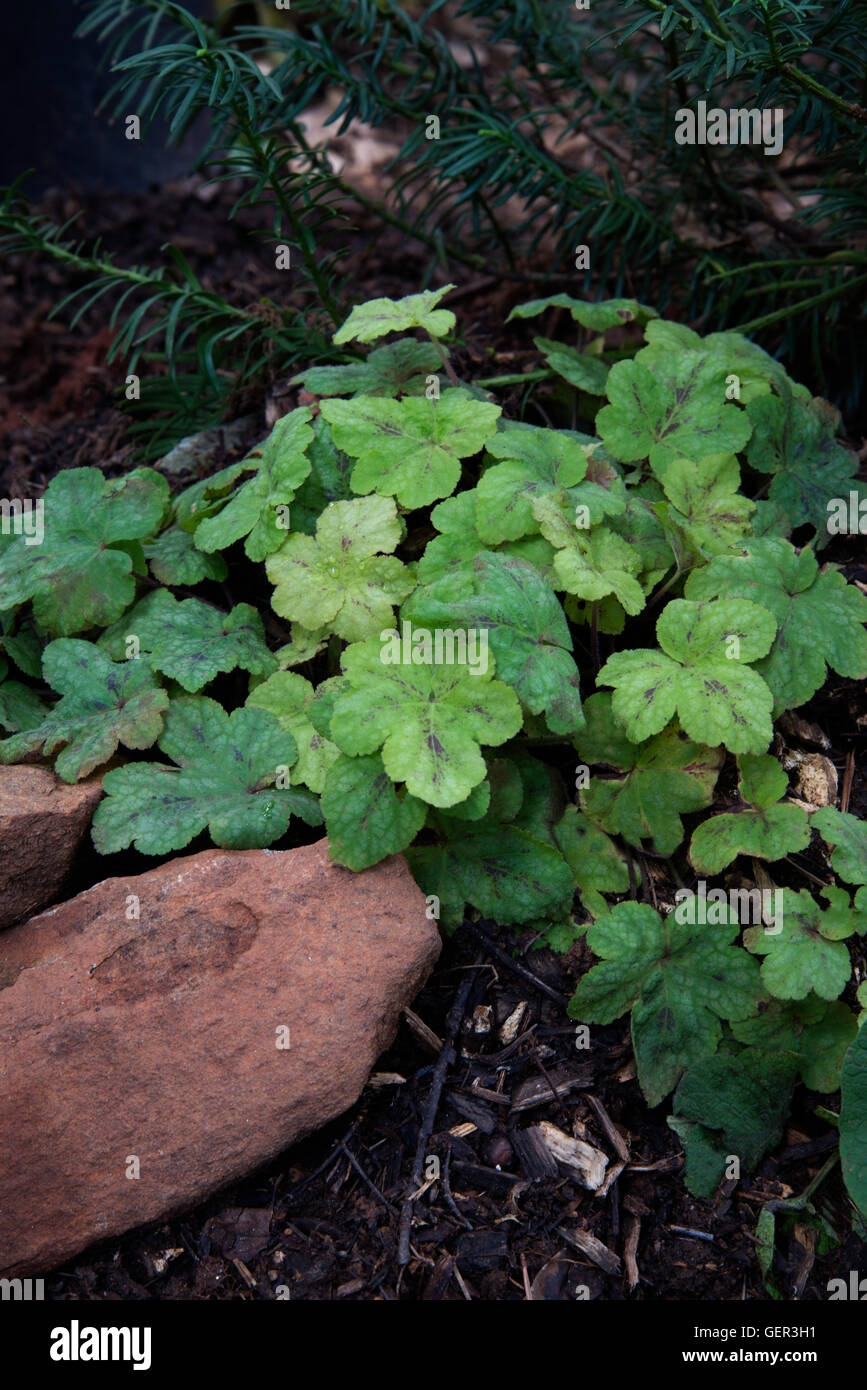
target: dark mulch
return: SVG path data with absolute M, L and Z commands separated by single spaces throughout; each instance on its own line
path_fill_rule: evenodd
M 691 1198 L 683 1186 L 679 1143 L 665 1123 L 666 1106 L 648 1111 L 635 1078 L 627 1025 L 592 1029 L 590 1048 L 580 1051 L 564 1008 L 492 957 L 464 930 L 446 944 L 438 967 L 412 1009 L 442 1039 L 459 982 L 471 971 L 473 982 L 426 1157 L 436 1156 L 440 1177 L 417 1198 L 408 1265 L 398 1264 L 400 1209 L 407 1191 L 436 1058 L 405 1021 L 358 1103 L 339 1120 L 194 1211 L 158 1227 L 95 1247 L 48 1280 L 51 1299 L 295 1299 L 524 1300 L 528 1282 L 536 1299 L 765 1299 L 751 1238 L 764 1201 L 805 1188 L 833 1144 L 827 1124 L 811 1113 L 817 1097 L 801 1098 L 779 1151 L 746 1180 L 709 1203 Z M 618 1158 L 593 1102 L 599 1102 L 629 1150 L 629 1166 L 600 1198 L 559 1172 L 544 1174 L 532 1131 L 544 1120 Z M 851 1235 L 841 1248 L 813 1262 L 797 1239 L 784 1240 L 774 1275 L 787 1298 L 804 1273 L 803 1300 L 826 1299 L 828 1280 L 866 1263 L 864 1247 Z M 519 958 L 546 986 L 567 996 L 591 958 L 579 945 L 566 960 L 542 949 Z M 621 1267 L 608 1273 L 574 1248 L 568 1236 L 580 1228 L 596 1237 Z M 837 1178 L 823 1188 L 823 1200 L 837 1229 L 846 1230 L 846 1200 Z M 639 1282 L 630 1293 L 622 1258 L 630 1237 L 634 1242 Z M 516 1039 L 504 1045 L 498 1030 L 520 1005 L 526 1006 Z M 501 934 L 500 945 L 513 949 L 512 933 Z
M 637 1086 L 627 1024 L 592 1029 L 589 1049 L 580 1049 L 563 1005 L 592 957 L 579 943 L 565 960 L 489 923 L 488 931 L 510 958 L 514 954 L 559 1000 L 521 976 L 466 930 L 446 942 L 439 965 L 413 1008 L 441 1039 L 460 984 L 471 971 L 470 991 L 426 1156 L 431 1180 L 416 1200 L 408 1263 L 399 1262 L 401 1207 L 407 1194 L 437 1057 L 406 1022 L 356 1106 L 342 1118 L 197 1209 L 160 1226 L 94 1247 L 47 1281 L 54 1299 L 488 1299 L 571 1299 L 765 1299 L 752 1238 L 763 1202 L 803 1191 L 833 1146 L 833 1131 L 813 1112 L 820 1099 L 801 1090 L 781 1147 L 758 1170 L 711 1202 L 693 1200 L 683 1187 L 680 1145 L 666 1123 L 667 1106 L 649 1111 Z M 53 265 L 37 258 L 10 266 L 0 284 L 0 452 L 4 493 L 36 495 L 58 469 L 94 463 L 113 473 L 131 465 L 133 453 L 114 394 L 123 372 L 105 364 L 107 309 L 95 312 L 74 330 L 46 316 L 69 286 Z M 54 195 L 46 209 L 58 217 L 82 206 L 81 236 L 101 236 L 126 262 L 153 262 L 167 239 L 179 245 L 208 283 L 236 298 L 284 295 L 284 284 L 238 226 L 223 223 L 216 243 L 214 211 L 186 185 L 127 197 Z M 774 1276 L 785 1297 L 825 1299 L 827 1281 L 866 1264 L 864 1248 L 848 1231 L 850 1207 L 836 1173 L 821 1189 L 822 1209 L 845 1240 L 833 1253 L 813 1258 L 796 1234 L 782 1236 Z M 464 366 L 479 375 L 518 370 L 529 341 L 501 328 L 516 287 L 484 278 L 463 288 L 460 315 L 467 342 Z M 831 735 L 830 755 L 842 776 L 851 765 L 849 809 L 867 816 L 863 688 L 835 678 L 803 713 Z M 628 1149 L 628 1164 L 603 1197 L 585 1190 L 562 1171 L 545 1172 L 533 1131 L 544 1120 L 618 1158 L 611 1125 Z M 356 298 L 403 293 L 423 276 L 427 257 L 388 233 L 376 244 L 363 227 L 352 234 Z M 639 855 L 636 891 L 642 897 L 672 896 L 663 865 Z M 845 564 L 848 577 L 867 584 L 862 544 L 842 537 L 825 556 Z M 817 850 L 789 869 L 793 886 L 808 886 L 803 867 L 827 881 L 827 870 Z M 105 875 L 105 863 L 85 853 L 72 892 Z M 579 1228 L 607 1249 L 592 1260 L 569 1240 Z M 518 1035 L 504 1043 L 499 1030 L 524 1005 Z M 630 1290 L 625 1254 L 634 1254 L 639 1282 Z M 535 1088 L 533 1105 L 518 1105 Z

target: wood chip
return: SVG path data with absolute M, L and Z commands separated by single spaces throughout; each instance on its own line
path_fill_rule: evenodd
M 559 1176 L 559 1170 L 555 1157 L 545 1141 L 538 1126 L 532 1126 L 523 1130 L 515 1130 L 511 1135 L 511 1142 L 519 1161 L 525 1177 L 530 1181 L 545 1178 L 555 1178 Z
M 571 1262 L 561 1250 L 545 1263 L 533 1279 L 528 1296 L 531 1301 L 560 1301 L 563 1297 L 563 1291 Z
M 528 1007 L 526 1001 L 521 1001 L 505 1020 L 499 1030 L 499 1036 L 504 1046 L 512 1043 L 518 1035 L 524 1017 Z
M 465 1267 L 478 1270 L 488 1270 L 496 1268 L 508 1260 L 509 1252 L 509 1239 L 507 1231 L 482 1228 L 463 1232 L 457 1237 L 456 1259 Z
M 782 715 L 778 722 L 780 730 L 787 736 L 795 739 L 806 746 L 812 746 L 826 752 L 831 749 L 831 741 L 821 728 L 817 724 L 809 722 L 803 719 L 792 710 Z
M 545 1144 L 558 1164 L 567 1170 L 568 1174 L 590 1191 L 597 1192 L 604 1182 L 608 1161 L 602 1151 L 580 1140 L 571 1137 L 549 1122 L 543 1121 L 536 1127 Z
M 432 1053 L 437 1054 L 441 1051 L 442 1042 L 436 1033 L 425 1024 L 423 1020 L 409 1008 L 404 1008 L 402 1012 L 407 1024 L 416 1036 Z
M 493 1006 L 480 1004 L 475 1007 L 472 1017 L 471 1024 L 473 1032 L 479 1035 L 483 1035 L 491 1032 L 493 1017 Z
M 466 1185 L 487 1192 L 499 1194 L 509 1193 L 515 1185 L 524 1183 L 524 1179 L 518 1176 L 462 1160 L 455 1159 L 452 1164 L 452 1171 L 459 1176 L 462 1186 Z M 456 1197 L 460 1194 L 455 1190 L 453 1181 L 453 1192 Z
M 649 1216 L 652 1214 L 651 1209 L 643 1200 L 634 1194 L 628 1194 L 623 1197 L 622 1204 L 625 1210 L 638 1217 Z
M 710 1233 L 698 1230 L 694 1228 L 684 1227 L 677 1225 L 669 1225 L 667 1229 L 674 1234 L 682 1237 L 694 1239 L 709 1243 L 714 1242 L 714 1236 Z
M 667 1172 L 672 1172 L 681 1168 L 684 1161 L 682 1154 L 668 1156 L 649 1164 L 629 1164 L 630 1173 Z
M 626 1268 L 628 1288 L 633 1291 L 638 1284 L 640 1276 L 637 1264 L 637 1250 L 639 1241 L 641 1222 L 640 1217 L 630 1212 L 626 1218 L 626 1232 L 624 1248 L 624 1261 Z
M 496 1119 L 488 1106 L 455 1092 L 451 1091 L 446 1093 L 445 1099 L 449 1105 L 467 1120 L 473 1123 L 482 1133 L 491 1134 L 496 1127 Z
M 606 1273 L 610 1275 L 619 1275 L 621 1271 L 621 1259 L 599 1240 L 587 1232 L 580 1229 L 572 1231 L 560 1226 L 557 1231 L 566 1240 Z
M 550 1102 L 554 1099 L 554 1092 L 559 1099 L 575 1088 L 586 1086 L 591 1078 L 591 1069 L 587 1067 L 576 1073 L 569 1073 L 563 1070 L 550 1071 L 547 1077 L 533 1077 L 518 1085 L 512 1093 L 511 1101 L 513 1112 L 525 1111 Z
M 389 1072 L 376 1072 L 371 1075 L 367 1084 L 374 1088 L 396 1085 L 401 1085 L 406 1083 L 406 1078 L 399 1073 Z
M 629 1145 L 611 1120 L 603 1103 L 596 1097 L 588 1093 L 585 1097 L 591 1106 L 609 1142 L 615 1150 L 621 1160 L 625 1163 L 629 1161 L 630 1155 Z
M 797 750 L 789 752 L 782 764 L 789 770 L 795 770 L 795 784 L 794 791 L 800 800 L 814 807 L 829 805 L 836 805 L 838 789 L 838 777 L 836 768 L 829 758 L 819 753 L 805 753 Z
M 462 1123 L 453 1127 L 449 1130 L 449 1134 L 459 1138 L 464 1138 L 478 1131 L 476 1125 L 472 1123 Z
M 610 1189 L 627 1166 L 627 1163 L 623 1160 L 618 1160 L 609 1169 L 604 1182 L 598 1190 L 597 1195 L 601 1197 L 607 1196 Z
M 231 1262 L 249 1288 L 256 1288 L 256 1282 L 249 1269 L 241 1259 L 237 1258 L 232 1258 Z
M 358 1278 L 354 1278 L 346 1283 L 339 1285 L 335 1291 L 335 1299 L 338 1300 L 362 1291 L 366 1287 L 364 1279 Z
M 500 1092 L 493 1091 L 478 1084 L 477 1080 L 474 1080 L 471 1086 L 471 1090 L 473 1095 L 494 1104 L 500 1105 L 511 1106 L 510 1098 Z

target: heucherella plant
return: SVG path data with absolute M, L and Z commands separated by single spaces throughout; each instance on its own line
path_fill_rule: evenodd
M 216 845 L 236 849 L 296 843 L 324 822 L 333 860 L 357 872 L 403 851 L 434 915 L 448 931 L 474 911 L 504 924 L 534 925 L 542 941 L 564 952 L 582 935 L 598 961 L 582 977 L 569 1010 L 578 1023 L 603 1026 L 629 1015 L 640 1085 L 652 1106 L 671 1095 L 691 1190 L 709 1196 L 722 1176 L 753 1166 L 780 1135 L 796 1082 L 831 1093 L 843 1082 L 841 1157 L 852 1200 L 867 1213 L 866 1029 L 859 1033 L 851 946 L 867 931 L 867 823 L 850 813 L 791 800 L 773 721 L 810 700 L 832 673 L 852 680 L 867 678 L 867 596 L 820 553 L 833 536 L 824 519 L 841 488 L 863 495 L 831 406 L 811 399 L 774 360 L 736 332 L 699 336 L 630 299 L 589 306 L 562 294 L 513 311 L 528 318 L 552 306 L 571 309 L 579 343 L 537 340 L 555 393 L 571 393 L 589 432 L 508 418 L 488 388 L 457 378 L 445 340 L 456 326 L 443 289 L 356 306 L 333 340 L 373 345 L 364 361 L 302 372 L 306 404 L 286 414 L 252 454 L 173 496 L 158 469 L 137 469 L 118 482 L 89 467 L 58 474 L 44 494 L 42 543 L 21 532 L 0 535 L 0 756 L 5 763 L 42 756 L 70 783 L 106 766 L 92 837 L 100 853 L 172 854 L 206 833 Z M 821 893 L 773 883 L 815 836 L 827 866 Z M 638 899 L 646 855 L 665 863 L 691 911 Z

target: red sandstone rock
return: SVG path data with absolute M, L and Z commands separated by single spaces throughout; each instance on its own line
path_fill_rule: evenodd
M 358 874 L 330 863 L 325 841 L 291 851 L 208 851 L 168 862 L 138 877 L 108 880 L 0 936 L 0 1275 L 25 1274 L 51 1268 L 88 1244 L 195 1203 L 341 1113 L 356 1100 L 377 1057 L 393 1039 L 401 1008 L 413 999 L 439 954 L 439 932 L 425 914 L 425 899 L 399 856 Z
M 5 927 L 26 917 L 53 899 L 70 867 L 76 850 L 88 829 L 96 806 L 102 794 L 101 777 L 95 777 L 74 785 L 63 782 L 49 769 L 21 764 L 0 767 L 0 927 Z

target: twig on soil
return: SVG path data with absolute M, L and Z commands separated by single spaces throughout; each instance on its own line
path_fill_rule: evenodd
M 397 1215 L 397 1210 L 387 1199 L 381 1191 L 365 1172 L 344 1141 L 339 1147 L 356 1172 L 364 1182 L 391 1213 Z
M 540 1057 L 536 1056 L 534 1059 L 537 1066 L 551 1090 L 555 1102 L 566 1123 L 569 1123 L 569 1115 L 561 1098 L 561 1094 L 554 1081 L 542 1062 Z
M 475 971 L 467 974 L 461 984 L 448 1015 L 443 1045 L 435 1066 L 430 1092 L 419 1134 L 409 1192 L 414 1195 L 422 1185 L 427 1144 L 431 1136 L 440 1099 L 448 1068 L 455 1057 L 454 1042 L 461 1024 L 469 995 L 476 976 Z M 398 1254 L 397 1259 L 400 1267 L 406 1267 L 410 1258 L 410 1241 L 413 1213 L 414 1198 L 411 1194 L 404 1201 L 401 1209 Z
M 618 1276 L 621 1271 L 621 1259 L 599 1240 L 588 1232 L 581 1229 L 570 1231 L 561 1225 L 555 1229 L 567 1242 L 577 1249 L 610 1276 Z
M 783 861 L 789 864 L 818 886 L 824 888 L 829 887 L 825 882 L 803 866 L 795 856 L 783 856 Z
M 636 1258 L 640 1234 L 641 1218 L 631 1213 L 627 1215 L 626 1228 L 626 1235 L 624 1249 L 624 1263 L 626 1268 L 628 1288 L 632 1291 L 638 1285 L 640 1277 Z
M 567 1006 L 568 998 L 549 986 L 525 967 L 514 960 L 504 951 L 488 938 L 486 934 L 475 924 L 464 920 L 463 927 L 495 960 L 533 986 L 562 1007 Z
M 630 1150 L 626 1141 L 614 1125 L 603 1103 L 593 1095 L 585 1092 L 585 1098 L 594 1111 L 609 1142 L 624 1163 L 628 1162 L 630 1158 Z
M 855 758 L 855 754 L 854 749 L 849 749 L 847 755 L 840 798 L 840 810 L 845 814 L 848 810 L 849 803 L 854 776 Z
M 412 1031 L 425 1046 L 435 1055 L 441 1051 L 442 1043 L 438 1036 L 414 1011 L 407 1007 L 402 1010 L 405 1021 Z
M 315 1181 L 318 1176 L 331 1166 L 343 1148 L 350 1141 L 360 1123 L 356 1119 L 350 1127 L 345 1136 L 334 1145 L 329 1154 L 309 1175 L 287 1193 L 283 1199 L 284 1203 L 288 1203 Z
M 653 877 L 647 867 L 639 855 L 639 861 L 642 871 L 642 878 L 646 889 L 649 888 L 651 899 L 654 909 L 658 911 L 658 902 Z
M 450 1172 L 452 1153 L 451 1147 L 447 1152 L 443 1172 L 443 1195 L 447 1205 L 458 1220 L 468 1229 L 474 1229 L 472 1224 L 459 1210 L 454 1199 L 450 1184 Z
M 669 1225 L 668 1230 L 674 1234 L 707 1242 L 712 1243 L 715 1238 L 713 1234 L 706 1232 L 700 1231 L 696 1229 L 674 1225 Z

